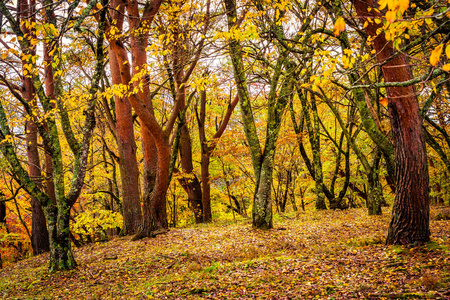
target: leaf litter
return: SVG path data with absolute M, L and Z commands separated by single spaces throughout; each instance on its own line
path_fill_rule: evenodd
M 48 254 L 26 259 L 0 271 L 0 298 L 9 299 L 315 299 L 450 299 L 450 224 L 448 220 L 431 220 L 432 242 L 417 247 L 385 246 L 384 242 L 390 218 L 389 214 L 368 217 L 363 209 L 353 209 L 346 211 L 328 211 L 301 213 L 294 217 L 285 216 L 276 221 L 276 228 L 268 231 L 253 230 L 247 219 L 236 224 L 214 224 L 171 229 L 167 234 L 139 241 L 131 241 L 131 237 L 117 237 L 108 242 L 88 245 L 73 251 L 79 266 L 76 270 L 51 274 L 47 272 Z

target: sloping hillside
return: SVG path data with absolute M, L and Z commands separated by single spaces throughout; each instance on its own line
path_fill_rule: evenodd
M 450 221 L 431 221 L 433 243 L 418 247 L 388 247 L 383 244 L 389 220 L 389 213 L 379 217 L 368 217 L 364 210 L 318 212 L 301 214 L 296 217 L 282 217 L 276 221 L 276 229 L 265 231 L 252 230 L 248 222 L 228 225 L 213 224 L 203 227 L 173 229 L 168 233 L 155 238 L 132 242 L 129 237 L 117 238 L 105 243 L 86 246 L 74 251 L 79 266 L 76 270 L 63 273 L 49 274 L 46 269 L 48 256 L 44 255 L 21 261 L 14 265 L 0 271 L 0 297 L 7 299 L 147 299 L 290 299 L 317 298 L 321 299 L 406 298 L 450 299 Z

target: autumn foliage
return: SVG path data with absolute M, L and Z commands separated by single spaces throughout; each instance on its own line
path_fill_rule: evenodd
M 8 269 L 0 276 L 3 295 L 13 298 L 23 292 L 32 297 L 44 292 L 54 296 L 69 296 L 58 290 L 65 282 L 76 286 L 78 277 L 87 281 L 85 288 L 70 296 L 121 297 L 211 297 L 215 298 L 288 297 L 346 298 L 447 297 L 448 212 L 450 187 L 448 183 L 450 138 L 446 128 L 449 121 L 450 9 L 449 1 L 367 0 L 329 1 L 296 1 L 198 0 L 106 1 L 0 0 L 0 264 Z M 104 282 L 115 286 L 106 294 L 93 286 Z M 48 259 L 50 272 L 69 271 L 48 276 L 41 265 Z M 20 261 L 43 251 L 51 254 Z M 112 278 L 119 273 L 124 282 Z

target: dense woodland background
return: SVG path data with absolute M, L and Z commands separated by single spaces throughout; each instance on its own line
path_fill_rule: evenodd
M 30 255 L 50 251 L 50 271 L 73 269 L 77 264 L 70 248 L 110 239 L 115 235 L 130 236 L 134 240 L 166 234 L 168 229 L 202 223 L 251 220 L 253 228 L 271 229 L 278 220 L 301 215 L 305 211 L 365 208 L 363 215 L 393 214 L 390 226 L 386 230 L 388 244 L 421 244 L 430 241 L 430 205 L 450 207 L 449 162 L 450 137 L 447 131 L 449 116 L 450 3 L 446 1 L 374 1 L 296 1 L 233 0 L 107 1 L 0 0 L 0 146 L 1 154 L 0 243 L 3 266 Z M 440 209 L 437 218 L 444 219 L 450 216 L 448 210 Z

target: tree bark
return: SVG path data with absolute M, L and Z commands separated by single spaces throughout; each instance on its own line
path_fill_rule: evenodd
M 388 106 L 395 149 L 396 167 L 396 195 L 386 244 L 402 244 L 423 243 L 430 240 L 429 217 L 429 179 L 424 137 L 416 92 L 413 86 L 405 87 L 387 87 L 387 94 L 389 102 Z M 377 58 L 382 67 L 382 71 L 386 82 L 401 82 L 413 79 L 412 73 L 409 62 L 405 54 L 395 52 L 392 43 L 386 40 L 384 33 L 377 34 L 376 30 L 381 27 L 374 22 L 369 22 L 366 31 L 370 37 L 374 37 L 372 44 L 377 53 Z M 374 8 L 378 8 L 378 2 L 374 0 L 363 1 L 359 0 L 352 0 L 359 18 L 363 21 L 368 18 L 374 19 L 383 17 Z M 369 13 L 368 7 L 373 9 Z
M 189 130 L 185 121 L 184 120 L 181 128 L 180 145 L 179 147 L 181 167 L 183 172 L 186 176 L 180 179 L 179 181 L 188 196 L 188 203 L 194 214 L 196 224 L 203 223 L 203 217 L 202 188 L 198 179 L 194 171 L 192 156 L 192 148 Z M 178 73 L 180 74 L 176 74 L 176 81 L 178 86 L 177 95 L 177 101 L 181 101 L 180 111 L 185 109 L 185 101 L 186 91 L 185 84 L 181 83 L 181 79 L 183 72 Z
M 167 231 L 168 227 L 166 207 L 166 195 L 169 184 L 169 175 L 170 149 L 166 134 L 158 123 L 153 113 L 152 105 L 148 85 L 148 79 L 147 75 L 136 80 L 133 86 L 131 82 L 132 75 L 128 58 L 124 45 L 118 40 L 111 42 L 111 47 L 117 59 L 120 70 L 121 79 L 121 83 L 126 86 L 130 87 L 138 87 L 138 92 L 129 94 L 129 101 L 143 124 L 151 135 L 156 148 L 157 162 L 157 167 L 156 178 L 153 190 L 143 203 L 143 217 L 142 228 L 132 239 L 139 239 L 145 237 L 151 237 L 163 232 Z M 134 30 L 142 32 L 142 34 L 133 34 L 131 37 L 131 42 L 133 73 L 135 76 L 140 72 L 146 72 L 146 55 L 145 48 L 147 45 L 147 34 L 154 17 L 159 9 L 162 1 L 156 0 L 144 9 L 142 19 L 139 13 L 138 3 L 135 1 L 130 1 L 126 2 L 126 7 L 128 12 L 130 27 Z M 145 150 L 147 158 L 154 159 L 154 148 L 149 147 Z M 149 160 L 147 166 L 150 167 L 154 163 Z M 148 181 L 144 186 L 148 183 L 147 188 L 151 188 Z M 142 83 L 142 89 L 138 86 Z
M 35 255 L 49 251 L 49 240 L 47 226 L 44 213 L 39 202 L 35 197 L 31 196 L 32 218 L 31 243 L 34 255 Z M 42 186 L 41 166 L 38 148 L 38 136 L 37 127 L 32 120 L 27 120 L 25 123 L 27 155 L 28 159 L 28 166 L 30 177 L 34 180 L 37 185 Z M 33 83 L 30 77 L 23 76 L 22 79 L 23 87 L 22 96 L 29 104 L 32 109 L 37 113 L 36 106 L 36 101 L 34 93 Z M 20 3 L 21 19 L 26 20 L 35 21 L 35 17 L 30 15 L 35 12 L 35 4 L 33 0 L 29 5 L 27 1 L 21 1 Z M 25 25 L 21 25 L 23 32 L 34 37 L 34 34 Z M 29 50 L 33 56 L 36 54 L 35 48 Z M 27 63 L 24 59 L 22 61 L 23 66 Z
M 133 120 L 131 106 L 127 97 L 114 96 L 116 113 L 116 130 L 119 158 L 119 163 L 121 183 L 122 209 L 123 219 L 123 226 L 121 234 L 126 235 L 132 235 L 138 232 L 142 223 L 142 216 L 139 191 L 139 173 L 136 155 L 136 148 L 133 125 Z M 110 50 L 110 64 L 112 80 L 112 84 L 121 84 L 120 69 L 114 52 Z
M 73 256 L 70 245 L 71 244 L 70 237 L 69 222 L 70 214 L 63 212 L 70 210 L 70 207 L 56 207 L 52 205 L 45 208 L 47 217 L 48 225 L 50 248 L 50 256 L 49 271 L 53 272 L 61 270 L 69 270 L 75 268 L 77 264 Z

